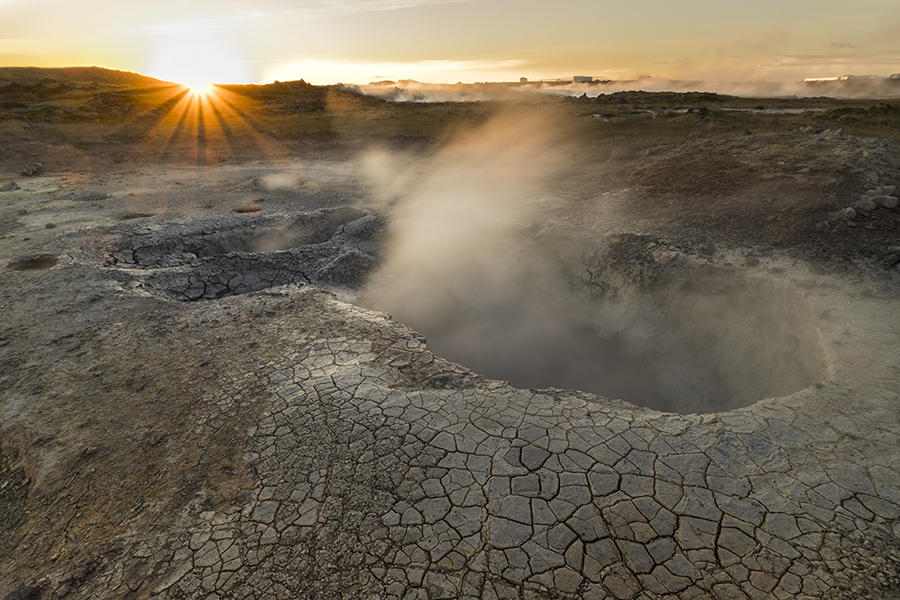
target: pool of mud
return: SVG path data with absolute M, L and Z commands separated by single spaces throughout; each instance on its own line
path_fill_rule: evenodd
M 90 254 L 127 287 L 178 301 L 212 300 L 283 285 L 320 285 L 342 290 L 362 306 L 384 311 L 427 337 L 429 350 L 490 378 L 505 380 L 520 388 L 574 388 L 661 411 L 684 413 L 707 413 L 732 410 L 766 398 L 787 396 L 815 384 L 827 376 L 824 352 L 812 313 L 800 290 L 774 275 L 688 260 L 664 253 L 647 260 L 626 259 L 610 253 L 573 258 L 581 267 L 555 270 L 552 294 L 536 271 L 523 279 L 535 282 L 506 293 L 493 293 L 443 305 L 425 316 L 373 294 L 367 282 L 378 274 L 384 219 L 369 211 L 348 207 L 290 214 L 247 214 L 181 223 L 127 224 L 73 239 L 83 255 Z
M 564 388 L 588 391 L 656 410 L 688 414 L 726 411 L 746 406 L 766 398 L 788 396 L 820 381 L 826 374 L 823 347 L 809 306 L 795 288 L 775 278 L 709 266 L 668 268 L 655 264 L 636 269 L 634 264 L 610 261 L 561 302 L 558 298 L 540 308 L 495 307 L 442 322 L 431 334 L 427 325 L 415 328 L 428 336 L 430 350 L 487 376 L 505 380 L 520 388 Z M 522 322 L 547 314 L 552 327 L 522 327 Z

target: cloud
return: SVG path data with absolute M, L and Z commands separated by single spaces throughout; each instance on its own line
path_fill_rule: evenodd
M 280 14 L 291 13 L 302 15 L 328 16 L 362 12 L 385 11 L 413 8 L 424 5 L 447 4 L 468 2 L 472 0 L 319 0 L 299 2 L 295 0 L 274 0 L 263 4 L 271 6 Z
M 299 2 L 295 0 L 270 0 L 255 5 L 260 10 L 248 11 L 241 4 L 227 5 L 216 5 L 213 11 L 221 13 L 217 16 L 189 19 L 180 19 L 147 26 L 142 29 L 147 33 L 153 35 L 164 35 L 187 32 L 199 32 L 230 28 L 237 29 L 247 27 L 247 20 L 268 20 L 280 22 L 302 22 L 344 16 L 355 13 L 402 10 L 427 5 L 464 3 L 472 0 L 316 0 L 305 2 Z
M 269 16 L 265 13 L 248 13 L 244 12 L 226 16 L 197 19 L 184 19 L 146 26 L 142 30 L 149 35 L 167 35 L 187 33 L 199 33 L 223 29 L 239 23 L 246 25 L 246 20 Z

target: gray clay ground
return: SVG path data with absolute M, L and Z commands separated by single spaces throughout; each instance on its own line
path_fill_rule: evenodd
M 222 167 L 215 182 L 183 190 L 191 170 L 89 175 L 77 180 L 51 174 L 20 180 L 21 190 L 1 194 L 0 287 L 0 412 L 3 447 L 0 495 L 0 592 L 10 598 L 384 598 L 423 599 L 900 598 L 900 382 L 900 301 L 887 276 L 836 274 L 774 252 L 739 265 L 745 275 L 784 288 L 810 309 L 820 376 L 797 392 L 726 412 L 686 415 L 657 412 L 580 391 L 517 389 L 434 355 L 420 335 L 387 315 L 344 303 L 342 288 L 377 258 L 373 241 L 384 224 L 366 206 L 364 190 L 347 172 L 311 160 L 306 177 L 319 171 L 323 186 L 266 193 L 259 212 L 238 212 L 265 167 Z M 282 248 L 235 247 L 230 232 L 281 227 Z M 153 175 L 152 193 L 137 185 Z

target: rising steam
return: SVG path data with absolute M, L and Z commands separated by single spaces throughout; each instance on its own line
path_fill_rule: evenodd
M 385 155 L 374 155 L 368 159 L 369 173 L 382 199 L 391 204 L 391 234 L 384 266 L 374 277 L 366 291 L 367 303 L 428 335 L 433 349 L 455 359 L 500 364 L 523 358 L 506 356 L 510 347 L 531 347 L 556 336 L 560 320 L 553 316 L 560 286 L 525 235 L 539 213 L 549 176 L 563 167 L 563 146 L 554 127 L 547 120 L 530 114 L 499 117 L 477 130 L 461 134 L 428 162 L 424 174 L 400 168 Z
M 604 255 L 604 241 L 598 236 L 573 240 L 571 228 L 562 235 L 553 232 L 546 217 L 566 211 L 562 202 L 554 200 L 552 184 L 565 169 L 570 150 L 562 131 L 544 116 L 518 113 L 497 117 L 482 127 L 459 134 L 439 152 L 421 162 L 388 153 L 372 153 L 365 161 L 366 175 L 391 224 L 382 267 L 372 275 L 359 304 L 387 312 L 427 337 L 430 350 L 490 377 L 507 380 L 519 387 L 554 387 L 582 389 L 664 410 L 707 412 L 743 406 L 765 397 L 798 391 L 821 376 L 822 361 L 807 312 L 785 293 L 770 287 L 750 287 L 742 281 L 716 281 L 705 287 L 702 281 L 672 282 L 659 297 L 646 294 L 633 282 L 617 283 L 620 302 L 599 296 L 578 270 L 582 261 Z M 608 280 L 623 280 L 613 273 Z

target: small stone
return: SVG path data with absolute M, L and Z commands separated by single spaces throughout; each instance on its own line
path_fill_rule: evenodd
M 41 163 L 33 162 L 26 165 L 23 169 L 21 173 L 26 176 L 34 176 L 38 175 L 44 171 L 44 167 Z
M 15 182 L 10 182 L 0 186 L 0 192 L 7 192 L 20 190 L 22 188 Z
M 814 122 L 808 125 L 807 127 L 801 128 L 800 132 L 807 134 L 816 135 L 820 134 L 824 131 L 823 127 Z
M 856 209 L 864 212 L 868 212 L 875 209 L 877 205 L 871 201 L 867 198 L 861 198 L 855 205 Z
M 838 217 L 845 221 L 849 221 L 857 217 L 857 212 L 853 208 L 849 207 L 842 210 L 838 213 Z

